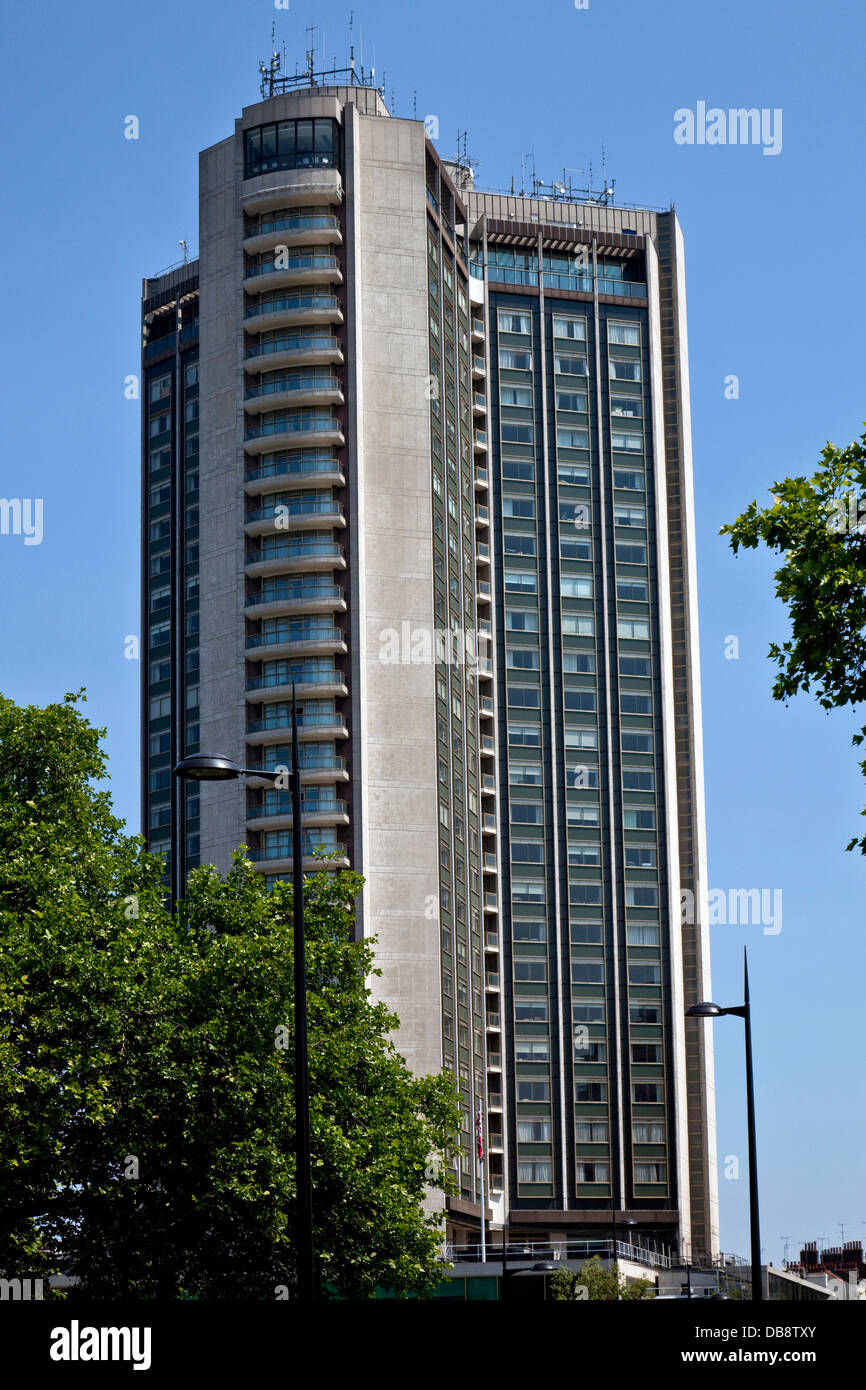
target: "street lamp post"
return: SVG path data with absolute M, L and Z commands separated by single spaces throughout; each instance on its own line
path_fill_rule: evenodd
M 315 1297 L 311 1162 L 305 933 L 303 887 L 303 849 L 299 744 L 295 688 L 293 683 L 291 720 L 292 738 L 292 764 L 290 772 L 292 799 L 292 861 L 294 960 L 296 1157 L 297 1218 L 296 1226 L 297 1298 L 308 1302 Z M 227 757 L 198 754 L 182 759 L 174 768 L 174 776 L 196 780 L 229 780 L 244 776 L 255 776 L 276 781 L 286 773 L 275 770 L 241 768 Z
M 708 1001 L 699 1002 L 686 1011 L 686 1017 L 712 1018 L 725 1015 L 733 1015 L 743 1018 L 745 1025 L 745 1046 L 749 1171 L 751 1260 L 752 1270 L 752 1301 L 764 1301 L 759 1223 L 756 1132 L 750 1001 L 747 954 L 744 948 L 744 1005 L 724 1008 Z

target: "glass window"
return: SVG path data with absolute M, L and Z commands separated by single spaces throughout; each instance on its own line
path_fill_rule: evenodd
M 613 476 L 613 484 L 615 488 L 645 491 L 645 475 L 641 472 L 618 469 L 614 469 Z
M 602 1081 L 586 1080 L 575 1080 L 575 1103 L 592 1103 L 607 1102 L 607 1084 Z
M 580 598 L 591 598 L 593 590 L 592 580 L 584 577 L 561 575 L 561 593 L 563 597 Z
M 611 416 L 619 417 L 642 418 L 642 402 L 639 396 L 620 396 L 612 394 L 610 400 Z
M 567 614 L 562 614 L 562 631 L 564 635 L 585 636 L 592 637 L 594 633 L 594 620 L 591 615 Z
M 572 944 L 603 944 L 603 924 L 599 922 L 591 922 L 573 921 L 570 930 Z M 596 845 L 592 848 L 599 849 Z
M 572 982 L 576 984 L 604 984 L 604 967 L 603 962 L 595 961 L 573 961 L 571 966 Z
M 618 600 L 645 602 L 649 602 L 648 584 L 642 581 L 617 579 L 616 587 Z
M 640 382 L 641 378 L 641 362 L 637 359 L 626 359 L 609 357 L 609 379 Z
M 513 386 L 501 384 L 500 389 L 500 404 L 518 407 L 532 407 L 532 391 L 530 387 Z
M 587 396 L 585 392 L 574 392 L 557 390 L 556 395 L 556 410 L 587 412 Z
M 535 594 L 537 590 L 537 576 L 535 572 L 530 570 L 506 570 L 504 572 L 504 586 L 506 592 L 519 592 Z
M 547 960 L 543 957 L 534 958 L 528 957 L 519 957 L 514 960 L 514 975 L 515 981 L 532 982 L 545 982 L 547 978 Z
M 635 845 L 625 847 L 625 866 L 632 868 L 657 868 L 657 856 L 655 846 Z M 636 942 L 632 944 L 657 944 L 657 942 Z
M 589 469 L 587 465 L 564 464 L 560 462 L 557 467 L 557 474 L 559 483 L 564 484 L 588 486 L 590 480 Z
M 515 941 L 530 942 L 544 942 L 546 938 L 546 925 L 544 921 L 532 921 L 515 918 L 512 923 L 512 936 Z
M 512 899 L 517 902 L 534 902 L 545 901 L 545 882 L 542 878 L 524 879 L 513 878 L 512 883 Z
M 658 890 L 656 884 L 627 884 L 625 890 L 625 901 L 627 906 L 642 907 L 653 907 L 658 905 Z
M 577 1024 L 582 1023 L 604 1023 L 604 1003 L 600 1000 L 586 1001 L 578 1000 L 573 1002 L 572 1007 L 573 1022 Z
M 643 439 L 641 435 L 622 431 L 612 431 L 611 436 L 611 445 L 612 449 L 622 451 L 641 452 L 643 448 Z
M 557 374 L 566 375 L 587 376 L 589 375 L 586 357 L 558 354 L 554 355 L 554 369 Z
M 660 930 L 658 925 L 652 924 L 627 924 L 627 944 L 635 946 L 660 946 L 659 936 Z
M 511 843 L 511 854 L 512 862 L 516 864 L 525 863 L 536 863 L 540 864 L 544 862 L 544 844 L 540 841 L 513 841 Z
M 531 556 L 536 556 L 536 537 L 532 535 L 515 532 L 506 532 L 503 537 L 504 553 Z
M 516 1023 L 548 1023 L 548 999 L 531 999 L 515 997 L 514 1014 Z
M 663 1049 L 661 1043 L 633 1043 L 631 1047 L 632 1062 L 636 1064 L 650 1064 L 659 1065 L 663 1063 Z
M 512 495 L 504 495 L 502 501 L 503 516 L 534 519 L 536 515 L 535 500 L 531 497 Z
M 509 745 L 539 747 L 541 743 L 541 730 L 539 725 L 522 725 L 508 722 L 508 739 Z
M 518 1080 L 516 1084 L 518 1102 L 549 1102 L 550 1090 L 550 1082 L 539 1080 Z
M 642 1003 L 640 1004 L 631 1004 L 629 1008 L 630 1020 L 632 1024 L 644 1024 L 657 1025 L 662 1023 L 661 1005 Z
M 664 1088 L 662 1083 L 648 1082 L 640 1082 L 632 1084 L 632 1097 L 634 1103 L 664 1103 Z
M 515 1040 L 515 1054 L 517 1062 L 549 1062 L 549 1039 L 532 1039 L 518 1036 Z
M 608 343 L 624 344 L 636 346 L 640 346 L 640 325 L 636 323 L 624 322 L 620 320 L 608 319 Z
M 503 479 L 512 481 L 533 482 L 535 475 L 534 464 L 530 461 L 504 458 L 502 462 L 502 473 Z
M 532 370 L 532 357 L 531 352 L 509 348 L 500 348 L 500 366 L 505 369 L 518 370 Z
M 649 1121 L 642 1120 L 633 1122 L 633 1139 L 635 1143 L 664 1143 L 666 1139 L 665 1125 L 663 1121 Z
M 551 1120 L 547 1118 L 527 1118 L 518 1120 L 517 1127 L 518 1142 L 551 1142 Z
M 557 447 L 580 448 L 589 449 L 589 430 L 562 427 L 558 427 L 556 433 Z
M 561 315 L 553 315 L 552 322 L 552 329 L 554 338 L 563 338 L 582 341 L 586 341 L 586 321 L 584 317 L 579 318 Z
M 649 640 L 650 634 L 649 622 L 645 620 L 617 619 L 617 637 L 633 640 Z
M 623 768 L 622 776 L 624 789 L 634 791 L 654 791 L 654 774 L 652 769 Z
M 657 964 L 629 962 L 628 967 L 628 979 L 630 984 L 637 985 L 661 985 L 661 966 Z
M 530 424 L 520 424 L 513 422 L 503 421 L 501 425 L 501 438 L 504 443 L 515 443 L 532 444 L 534 440 L 534 427 Z
M 579 1160 L 576 1164 L 577 1182 L 582 1183 L 608 1183 L 610 1174 L 609 1161 L 587 1160 Z
M 541 1183 L 550 1184 L 553 1180 L 553 1166 L 550 1160 L 544 1161 L 518 1161 L 518 1183 Z
M 593 1143 L 609 1143 L 609 1128 L 607 1120 L 591 1119 L 578 1119 L 575 1123 L 575 1134 L 578 1142 Z
M 640 807 L 624 807 L 624 829 L 655 829 L 655 809 Z
M 500 331 L 521 334 L 530 334 L 530 315 L 526 313 L 521 313 L 500 309 L 498 315 L 498 322 Z

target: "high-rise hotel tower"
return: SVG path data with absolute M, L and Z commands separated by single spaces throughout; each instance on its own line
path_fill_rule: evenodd
M 249 769 L 289 763 L 291 683 L 298 689 L 305 845 L 365 874 L 358 930 L 378 938 L 376 991 L 401 1017 L 398 1044 L 414 1070 L 453 1069 L 464 1104 L 458 1197 L 447 1200 L 451 1238 L 473 1240 L 482 1207 L 475 1115 L 483 1114 L 485 1207 L 493 1225 L 533 1240 L 608 1234 L 612 1211 L 640 1235 L 699 1259 L 718 1248 L 713 1078 L 709 1036 L 684 1011 L 710 994 L 707 923 L 679 905 L 703 900 L 705 849 L 683 245 L 676 215 L 571 200 L 477 193 L 468 167 L 442 162 L 421 121 L 390 117 L 381 93 L 346 73 L 277 81 L 267 99 L 245 109 L 230 136 L 200 155 L 200 256 L 143 285 L 144 712 L 144 823 L 178 893 L 190 868 L 211 861 L 224 870 L 240 842 L 270 878 L 291 870 L 289 797 L 262 778 L 194 785 L 171 778 L 171 764 L 188 752 L 224 753 Z

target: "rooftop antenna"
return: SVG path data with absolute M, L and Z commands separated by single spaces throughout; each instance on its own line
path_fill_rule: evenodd
M 781 1238 L 783 1242 L 783 1261 L 787 1266 L 788 1260 L 788 1253 L 791 1237 L 789 1236 L 782 1236 Z
M 315 85 L 314 78 L 314 66 L 315 36 L 318 26 L 309 25 L 306 30 L 310 35 L 310 47 L 306 54 L 307 62 L 308 66 L 305 75 L 310 79 L 310 85 Z
M 270 97 L 274 95 L 277 76 L 281 69 L 281 57 L 275 46 L 275 21 L 272 21 L 271 44 L 271 55 L 267 67 L 263 61 L 259 61 L 260 85 L 260 93 L 262 97 Z
M 188 244 L 185 239 L 181 239 L 178 244 L 183 253 L 183 263 L 188 264 Z
M 417 119 L 417 89 L 415 89 L 413 93 L 413 119 Z

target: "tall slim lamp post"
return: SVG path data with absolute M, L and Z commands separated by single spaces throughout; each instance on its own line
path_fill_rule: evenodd
M 297 1217 L 296 1224 L 297 1294 L 298 1300 L 309 1301 L 315 1297 L 311 1164 L 305 932 L 303 891 L 303 848 L 300 767 L 297 710 L 294 684 L 292 690 L 292 764 L 290 773 L 292 800 L 292 866 L 294 954 L 295 1072 Z M 202 781 L 237 779 L 243 775 L 265 778 L 276 782 L 286 774 L 286 770 L 243 769 L 227 757 L 199 754 L 182 759 L 174 768 L 174 776 Z
M 745 1025 L 745 1048 L 748 1134 L 752 1293 L 753 1301 L 765 1301 L 762 1276 L 758 1197 L 756 1132 L 749 981 L 748 974 L 747 953 L 744 948 L 744 1005 L 724 1008 L 708 1001 L 699 1002 L 687 1010 L 686 1017 L 712 1018 L 725 1015 L 733 1015 L 743 1018 Z

